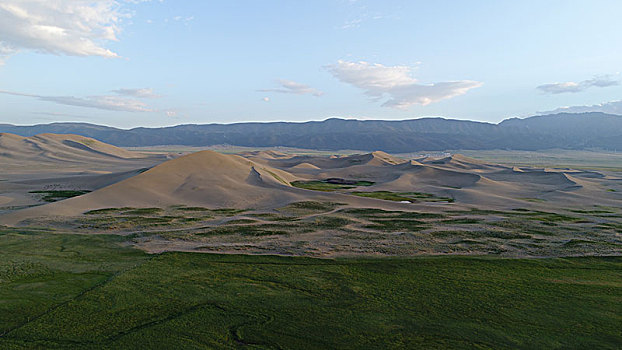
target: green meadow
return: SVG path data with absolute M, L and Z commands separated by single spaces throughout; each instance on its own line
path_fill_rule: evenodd
M 596 257 L 541 259 L 507 259 L 488 257 L 440 256 L 436 257 L 315 259 L 298 257 L 169 253 L 150 255 L 126 245 L 127 237 L 116 235 L 68 235 L 33 229 L 0 229 L 0 349 L 108 349 L 131 348 L 168 349 L 282 349 L 493 348 L 563 348 L 616 349 L 622 342 L 622 257 Z

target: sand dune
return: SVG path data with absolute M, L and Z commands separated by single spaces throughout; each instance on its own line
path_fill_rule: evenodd
M 244 156 L 222 154 L 211 151 L 202 151 L 161 163 L 148 170 L 121 172 L 106 174 L 84 174 L 75 177 L 74 183 L 94 192 L 59 202 L 22 210 L 0 217 L 0 221 L 12 223 L 34 216 L 77 215 L 87 210 L 112 207 L 165 207 L 180 204 L 213 208 L 240 208 L 273 209 L 295 201 L 321 200 L 345 203 L 355 206 L 367 206 L 389 208 L 405 204 L 348 195 L 347 191 L 320 192 L 292 187 L 291 182 L 297 180 L 321 180 L 332 178 L 373 181 L 373 186 L 360 186 L 355 191 L 422 192 L 455 199 L 453 206 L 472 205 L 480 207 L 509 208 L 543 205 L 543 201 L 577 203 L 599 192 L 605 192 L 601 181 L 608 181 L 605 176 L 595 171 L 553 169 L 521 168 L 490 164 L 459 155 L 442 158 L 425 158 L 417 160 L 405 160 L 380 152 L 342 156 L 294 156 L 272 151 L 248 152 Z M 32 138 L 23 138 L 5 134 L 0 141 L 0 147 L 8 151 L 0 157 L 20 157 L 19 152 L 25 153 L 33 159 L 40 158 L 58 162 L 79 161 L 88 155 L 97 159 L 141 159 L 135 154 L 87 139 L 64 135 L 42 135 Z M 599 195 L 604 204 L 616 199 L 617 194 L 610 191 Z M 26 179 L 12 183 L 15 187 L 37 184 L 37 179 Z M 67 177 L 57 177 L 52 182 L 63 183 L 73 181 Z M 414 205 L 424 207 L 438 204 L 422 202 Z M 3 203 L 11 196 L 0 191 Z M 57 152 L 50 156 L 46 149 L 53 149 Z
M 29 159 L 60 161 L 91 161 L 96 156 L 109 158 L 124 159 L 144 158 L 145 156 L 141 154 L 125 150 L 111 145 L 106 144 L 91 138 L 75 135 L 42 134 L 30 137 L 23 137 L 11 134 L 0 133 L 0 157 L 5 161 L 8 159 L 22 160 Z
M 259 158 L 269 165 L 273 167 L 284 169 L 289 169 L 293 168 L 297 169 L 304 168 L 308 169 L 310 165 L 317 168 L 324 169 L 330 169 L 345 168 L 357 165 L 384 166 L 398 164 L 406 161 L 383 152 L 378 151 L 365 154 L 357 154 L 345 156 L 332 156 L 328 157 L 324 156 L 295 156 L 287 158 L 283 157 L 276 158 L 269 155 L 262 157 L 259 153 L 250 158 L 254 160 Z
M 30 137 L 25 137 L 3 133 L 0 137 L 0 196 L 4 197 L 0 204 L 0 212 L 16 207 L 36 205 L 41 203 L 41 196 L 33 195 L 31 191 L 52 190 L 78 190 L 93 191 L 131 177 L 167 159 L 166 155 L 149 155 L 128 151 L 90 138 L 74 135 L 43 134 Z
M 311 169 L 316 170 L 321 168 L 309 163 L 303 162 L 304 163 L 300 163 L 290 168 L 295 169 Z
M 39 172 L 43 169 L 47 172 L 53 173 L 68 172 L 76 172 L 99 169 L 108 171 L 107 168 L 114 168 L 118 165 L 125 166 L 124 170 L 149 166 L 166 160 L 166 155 L 150 155 L 129 151 L 110 145 L 101 142 L 91 138 L 73 135 L 42 134 L 30 137 L 23 137 L 11 134 L 0 133 L 0 162 L 3 166 L 3 171 L 11 173 L 27 173 Z M 112 169 L 113 172 L 121 169 Z
M 3 218 L 7 221 L 17 221 L 27 217 L 49 215 L 77 215 L 87 210 L 112 207 L 162 207 L 181 204 L 218 208 L 258 208 L 280 206 L 292 201 L 304 199 L 304 194 L 297 194 L 300 190 L 290 187 L 288 183 L 293 177 L 280 170 L 259 165 L 239 156 L 225 155 L 211 151 L 202 151 L 165 162 L 143 173 L 93 192 L 77 197 L 39 207 L 26 209 L 14 214 L 13 218 Z

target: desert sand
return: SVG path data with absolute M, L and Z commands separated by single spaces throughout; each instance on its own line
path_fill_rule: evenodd
M 567 233 L 604 228 L 603 245 L 618 240 L 616 214 L 622 207 L 622 177 L 619 172 L 517 166 L 493 164 L 457 154 L 439 158 L 404 159 L 382 152 L 331 156 L 299 155 L 270 151 L 247 152 L 237 155 L 201 151 L 178 157 L 162 154 L 132 152 L 76 135 L 39 135 L 27 138 L 2 133 L 0 139 L 2 168 L 0 186 L 0 224 L 57 228 L 79 232 L 98 232 L 112 230 L 121 234 L 152 232 L 149 238 L 135 239 L 133 244 L 152 252 L 171 250 L 332 255 L 375 252 L 380 245 L 384 254 L 453 252 L 454 246 L 461 246 L 461 252 L 481 253 L 493 249 L 519 254 L 544 239 L 563 244 L 575 238 Z M 469 233 L 462 224 L 487 220 L 486 224 L 467 228 L 504 236 L 495 230 L 530 230 L 540 235 L 551 225 L 566 239 L 530 236 L 534 241 L 518 243 L 480 237 L 479 246 L 451 236 Z M 78 190 L 86 193 L 48 204 L 32 191 Z M 419 235 L 402 236 L 412 230 L 434 233 L 441 228 L 450 234 L 440 242 Z M 523 226 L 515 221 L 517 213 L 528 213 L 540 226 Z M 459 218 L 421 222 L 402 219 L 417 216 Z M 579 213 L 607 213 L 587 221 L 567 215 Z M 380 211 L 379 217 L 353 215 L 362 208 Z M 223 225 L 234 234 L 205 234 Z M 189 215 L 183 208 L 197 208 L 206 212 L 205 216 Z M 121 226 L 101 225 L 107 220 L 115 221 L 115 214 L 120 216 Z M 534 255 L 543 254 L 544 248 L 534 248 Z M 159 233 L 160 227 L 169 227 L 166 234 Z M 545 220 L 565 221 L 562 226 Z M 385 227 L 393 220 L 397 227 Z M 142 212 L 131 208 L 150 208 Z M 328 188 L 307 187 L 319 184 Z M 93 211 L 99 216 L 83 215 Z M 254 239 L 244 232 L 254 232 Z

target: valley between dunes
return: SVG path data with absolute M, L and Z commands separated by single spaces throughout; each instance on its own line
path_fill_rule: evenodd
M 288 154 L 275 151 L 249 151 L 234 155 L 206 150 L 184 155 L 131 152 L 82 136 L 46 134 L 28 137 L 0 133 L 0 225 L 27 226 L 51 231 L 88 234 L 111 233 L 128 236 L 128 243 L 151 252 L 178 251 L 326 256 L 362 255 L 465 254 L 493 254 L 507 256 L 615 255 L 621 253 L 622 174 L 613 171 L 579 170 L 564 168 L 542 168 L 494 164 L 456 154 L 441 158 L 423 157 L 404 159 L 382 152 L 362 154 L 325 156 Z

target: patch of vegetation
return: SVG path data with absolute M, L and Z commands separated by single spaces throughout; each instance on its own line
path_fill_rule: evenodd
M 122 212 L 123 215 L 134 215 L 138 216 L 143 215 L 157 215 L 162 213 L 164 211 L 160 208 L 136 208 L 138 209 L 133 209 Z
M 331 211 L 340 206 L 345 205 L 341 203 L 329 202 L 307 201 L 303 201 L 301 202 L 297 202 L 291 203 L 284 207 L 277 209 L 279 212 L 296 214 L 301 215 L 317 213 L 321 213 Z
M 312 232 L 323 230 L 340 229 L 352 222 L 349 219 L 335 216 L 318 216 L 302 221 L 293 221 L 274 223 L 247 225 L 240 225 L 240 223 L 236 223 L 229 225 L 230 221 L 226 226 L 219 226 L 205 232 L 200 233 L 199 235 L 226 235 L 237 234 L 251 236 L 263 236 L 274 235 L 297 234 Z M 248 223 L 243 221 L 241 224 Z
M 532 211 L 525 209 L 514 209 L 514 212 L 508 214 L 515 216 L 520 216 L 525 219 L 537 221 L 545 223 L 589 223 L 590 221 L 583 218 L 576 217 L 562 214 L 547 212 L 537 211 Z
M 463 224 L 479 224 L 483 222 L 484 221 L 483 219 L 475 218 L 457 218 L 455 219 L 451 219 L 441 220 L 440 223 L 445 224 L 454 224 L 458 225 Z
M 86 229 L 113 230 L 133 230 L 144 229 L 153 227 L 166 226 L 177 224 L 188 223 L 188 218 L 176 216 L 157 216 L 153 217 L 145 216 L 121 215 L 117 216 L 86 217 L 86 218 L 78 220 L 79 228 Z
M 537 203 L 542 202 L 546 202 L 546 200 L 545 199 L 537 198 L 530 198 L 524 197 L 526 198 L 518 198 L 518 199 L 530 202 L 535 202 Z
M 579 239 L 571 239 L 569 240 L 563 244 L 564 246 L 569 247 L 581 245 L 585 245 L 598 244 L 598 242 L 591 241 L 587 240 Z
M 312 232 L 318 230 L 324 230 L 339 229 L 351 223 L 351 220 L 342 217 L 330 216 L 321 216 L 317 217 L 314 217 L 312 221 L 306 221 L 301 223 L 308 230 Z
M 622 224 L 618 223 L 609 222 L 607 223 L 602 223 L 597 226 L 601 228 L 612 229 L 619 233 L 622 233 Z
M 271 221 L 297 221 L 298 219 L 297 217 L 287 216 L 279 214 L 273 213 L 250 213 L 245 215 L 246 216 L 257 218 L 262 220 Z
M 609 209 L 603 209 L 585 210 L 573 209 L 569 209 L 568 211 L 581 214 L 613 214 L 616 212 Z
M 37 194 L 42 194 L 41 200 L 48 202 L 53 202 L 62 200 L 78 196 L 83 195 L 90 192 L 89 190 L 39 190 L 37 191 L 31 191 L 28 193 Z
M 429 227 L 427 223 L 419 220 L 409 219 L 396 219 L 392 218 L 388 219 L 380 219 L 377 218 L 369 220 L 374 224 L 364 226 L 365 228 L 378 230 L 387 232 L 402 231 L 421 231 Z
M 258 222 L 255 220 L 243 218 L 241 219 L 230 220 L 224 223 L 228 225 L 241 224 L 250 224 Z
M 531 235 L 536 235 L 551 236 L 559 234 L 559 230 L 549 227 L 545 228 L 536 224 L 532 222 L 528 221 L 513 219 L 508 219 L 487 223 L 492 226 L 508 229 L 515 232 L 519 232 Z
M 375 182 L 367 181 L 341 181 L 319 180 L 314 180 L 312 181 L 295 181 L 291 183 L 292 186 L 305 189 L 319 191 L 329 192 L 344 189 L 352 189 L 361 186 L 372 186 Z
M 204 233 L 199 234 L 202 235 L 212 235 L 216 236 L 223 235 L 231 235 L 254 236 L 287 235 L 289 232 L 273 225 L 228 225 L 226 226 L 219 226 Z
M 133 210 L 134 208 L 127 207 L 123 207 L 121 208 L 107 208 L 92 210 L 82 213 L 85 215 L 100 215 L 118 213 L 129 210 Z
M 466 230 L 462 231 L 456 230 L 447 230 L 445 231 L 436 231 L 429 234 L 435 237 L 442 237 L 444 238 L 456 236 L 457 237 L 480 238 L 487 238 L 510 239 L 528 239 L 532 237 L 529 235 L 516 232 L 511 232 L 496 230 Z
M 201 207 L 197 207 L 177 206 L 172 206 L 171 208 L 178 211 L 191 212 L 210 212 L 211 210 L 207 208 Z
M 210 212 L 217 215 L 230 216 L 234 216 L 245 212 L 249 210 L 245 209 L 225 208 L 219 208 L 215 209 L 211 209 Z
M 217 348 L 280 348 L 284 349 L 329 348 L 361 349 L 366 348 L 617 348 L 622 341 L 619 328 L 622 258 L 512 259 L 449 256 L 441 257 L 362 259 L 323 259 L 181 253 L 147 254 L 120 245 L 125 237 L 105 235 L 71 235 L 0 231 L 0 300 L 0 348 L 87 348 L 91 349 L 154 348 L 172 349 Z M 464 239 L 465 244 L 478 244 Z
M 380 191 L 366 192 L 354 191 L 348 193 L 350 194 L 362 197 L 373 198 L 392 201 L 401 201 L 415 202 L 419 201 L 430 202 L 446 202 L 450 203 L 454 202 L 454 199 L 449 197 L 441 197 L 431 194 L 427 193 L 413 192 L 400 192 Z
M 357 217 L 371 218 L 369 217 L 383 218 L 408 219 L 435 219 L 444 218 L 446 215 L 435 213 L 427 213 L 404 211 L 389 211 L 380 209 L 372 208 L 348 208 L 338 211 L 341 213 L 351 215 Z

